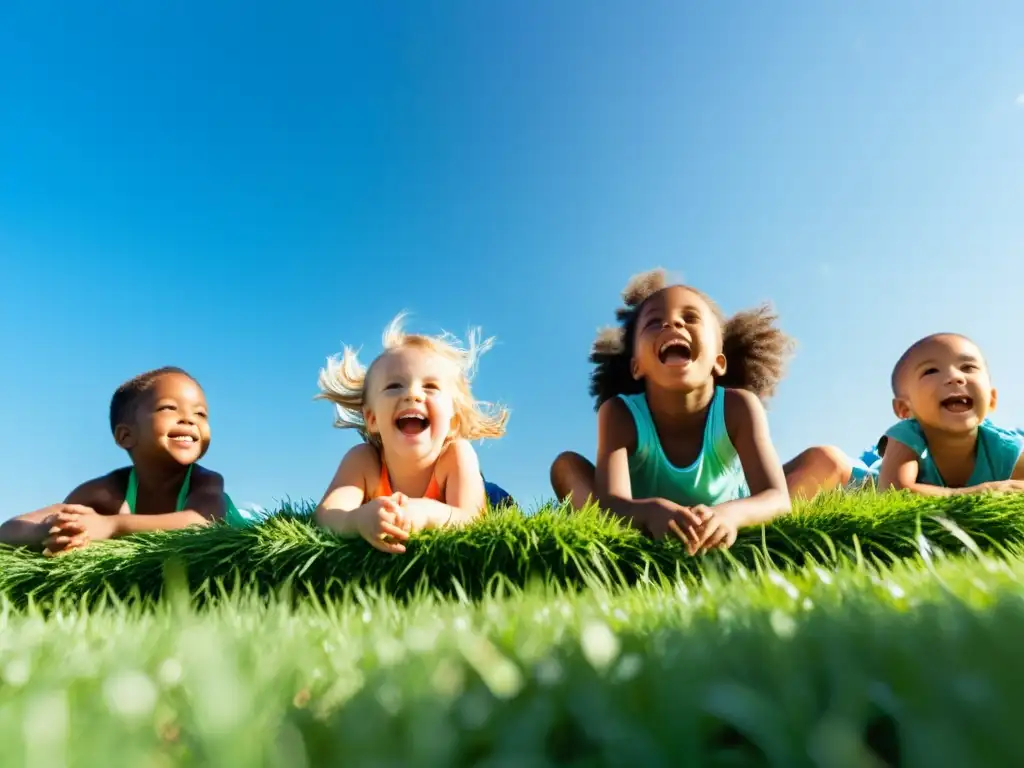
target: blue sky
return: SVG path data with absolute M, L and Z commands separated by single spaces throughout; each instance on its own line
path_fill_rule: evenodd
M 782 458 L 823 441 L 858 454 L 891 422 L 887 371 L 907 343 L 928 332 L 954 329 L 977 337 L 1002 394 L 999 423 L 1024 426 L 1024 369 L 1018 342 L 1024 269 L 1024 5 L 1015 2 L 699 3 L 488 2 L 394 3 L 68 3 L 14 0 L 0 10 L 0 330 L 4 362 L 0 399 L 7 438 L 0 448 L 8 516 L 60 500 L 76 483 L 125 463 L 106 426 L 108 399 L 118 383 L 147 368 L 173 363 L 193 371 L 209 395 L 214 442 L 204 463 L 224 473 L 235 501 L 269 504 L 284 496 L 318 498 L 355 436 L 332 428 L 330 406 L 312 400 L 323 360 L 349 342 L 374 353 L 385 323 L 402 308 L 412 311 L 411 328 L 429 332 L 480 325 L 500 343 L 482 359 L 475 392 L 512 408 L 507 437 L 479 447 L 485 473 L 529 504 L 548 495 L 548 463 L 563 448 L 594 455 L 595 421 L 587 390 L 589 345 L 598 327 L 612 321 L 623 284 L 636 271 L 660 265 L 676 270 L 732 311 L 771 299 L 800 348 L 769 415 Z

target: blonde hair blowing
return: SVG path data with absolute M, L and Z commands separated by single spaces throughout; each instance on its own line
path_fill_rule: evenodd
M 479 329 L 470 329 L 465 348 L 453 334 L 445 332 L 436 337 L 404 333 L 402 326 L 406 313 L 401 312 L 385 328 L 382 339 L 383 351 L 366 368 L 357 360 L 357 350 L 345 345 L 341 356 L 328 357 L 326 366 L 320 371 L 318 382 L 321 392 L 314 398 L 327 400 L 335 404 L 335 427 L 356 429 L 364 440 L 380 447 L 380 435 L 368 433 L 363 415 L 366 383 L 376 363 L 386 353 L 404 348 L 427 349 L 453 363 L 458 370 L 453 397 L 456 425 L 447 439 L 461 438 L 471 440 L 503 437 L 509 413 L 506 408 L 475 400 L 471 392 L 470 381 L 475 373 L 479 357 L 493 346 L 494 337 L 481 340 Z

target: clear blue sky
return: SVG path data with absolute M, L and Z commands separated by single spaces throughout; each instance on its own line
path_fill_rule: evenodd
M 332 428 L 330 406 L 313 400 L 319 366 L 346 341 L 375 352 L 383 326 L 401 308 L 413 311 L 411 328 L 430 332 L 478 325 L 501 341 L 482 361 L 475 392 L 512 408 L 508 436 L 479 448 L 486 474 L 528 503 L 548 495 L 548 463 L 563 448 L 594 454 L 595 422 L 587 387 L 589 345 L 598 327 L 610 322 L 628 276 L 659 264 L 677 270 L 731 311 L 772 299 L 800 349 L 769 415 L 783 458 L 814 442 L 836 443 L 856 456 L 891 422 L 888 368 L 906 344 L 928 331 L 955 330 L 975 336 L 987 354 L 1003 399 L 999 423 L 1024 426 L 1024 372 L 1019 339 L 1024 262 L 1024 4 L 1017 2 L 700 3 L 486 2 L 393 3 L 83 3 L 13 0 L 0 8 L 0 296 L 3 517 L 57 501 L 76 483 L 125 463 L 106 426 L 108 399 L 119 382 L 150 367 L 172 364 L 192 370 L 209 394 L 214 440 L 205 464 L 224 473 L 235 501 L 269 504 L 284 496 L 318 498 L 354 436 Z

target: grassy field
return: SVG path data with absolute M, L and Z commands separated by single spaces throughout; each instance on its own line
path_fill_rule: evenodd
M 1024 560 L 1017 555 L 1024 530 L 1024 504 L 1012 497 L 962 499 L 955 503 L 868 496 L 825 500 L 761 534 L 750 534 L 732 556 L 691 560 L 676 547 L 652 543 L 597 515 L 498 516 L 474 530 L 426 535 L 405 558 L 383 556 L 356 542 L 335 540 L 297 520 L 282 520 L 251 531 L 214 530 L 157 535 L 106 545 L 53 561 L 7 550 L 0 557 L 0 765 L 250 766 L 357 765 L 392 766 L 690 765 L 695 766 L 972 766 L 1024 764 L 1024 730 L 1016 724 L 1024 703 L 1024 667 L 1018 663 L 1019 638 L 1024 634 Z M 186 565 L 193 591 L 207 578 L 229 579 L 232 566 L 255 569 L 245 584 L 214 601 L 191 601 L 182 581 L 172 581 L 158 601 L 162 559 Z M 349 578 L 362 566 L 372 575 L 361 584 Z

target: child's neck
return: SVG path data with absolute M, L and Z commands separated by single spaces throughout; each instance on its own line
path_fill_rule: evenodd
M 932 461 L 947 487 L 963 487 L 967 485 L 974 471 L 976 461 L 978 437 L 978 429 L 965 433 L 952 433 L 931 429 L 921 425 Z
M 389 457 L 386 450 L 381 450 L 381 456 L 387 470 L 392 491 L 401 492 L 412 498 L 421 498 L 426 492 L 435 469 L 437 458 L 430 458 L 417 462 L 411 462 L 393 457 Z
M 683 429 L 704 423 L 707 411 L 715 394 L 716 387 L 713 380 L 707 384 L 686 392 L 658 388 L 647 385 L 645 393 L 648 407 L 659 431 L 666 429 Z
M 133 464 L 137 485 L 136 512 L 155 510 L 159 512 L 173 511 L 190 465 L 184 466 L 178 465 L 166 466 Z

